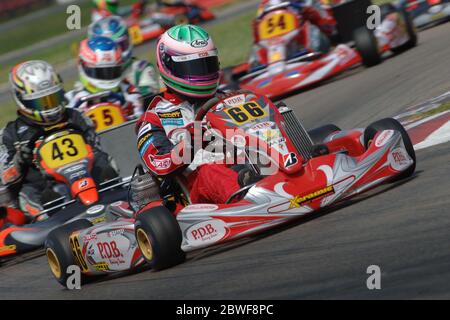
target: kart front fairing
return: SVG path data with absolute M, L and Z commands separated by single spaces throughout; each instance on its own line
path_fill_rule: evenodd
M 297 151 L 299 168 L 290 172 L 281 168 L 255 184 L 240 191 L 242 196 L 234 199 L 241 199 L 225 204 L 192 204 L 181 210 L 177 216 L 183 235 L 182 250 L 189 251 L 253 234 L 307 214 L 311 213 L 374 187 L 402 172 L 414 163 L 406 150 L 400 132 L 392 130 L 379 131 L 367 150 L 361 143 L 362 130 L 353 130 L 348 132 L 344 131 L 329 138 L 323 142 L 334 152 L 305 160 Z M 248 133 L 251 127 L 250 122 L 239 126 L 229 119 L 229 103 L 238 106 L 255 100 L 262 107 L 267 104 L 268 117 L 254 122 L 253 127 L 273 120 L 281 130 L 286 141 L 290 140 L 286 133 L 287 123 L 283 120 L 286 110 L 281 106 L 280 111 L 264 97 L 245 94 L 226 98 L 208 113 L 207 120 L 210 126 L 223 132 L 224 128 L 244 129 Z
M 298 61 L 298 58 L 293 61 L 283 61 L 252 74 L 249 74 L 240 79 L 240 87 L 254 92 L 260 94 L 264 94 L 272 98 L 279 97 L 293 91 L 302 89 L 329 78 L 345 70 L 357 65 L 361 62 L 361 57 L 355 50 L 346 45 L 342 44 L 335 47 L 330 53 L 323 55 L 312 54 L 302 57 L 306 60 L 311 57 L 310 61 Z
M 255 184 L 249 185 L 236 192 L 227 203 L 214 204 L 208 203 L 197 203 L 178 208 L 175 212 L 183 237 L 182 249 L 187 252 L 251 235 L 314 212 L 372 188 L 405 171 L 414 162 L 406 151 L 400 132 L 393 130 L 385 130 L 377 133 L 369 147 L 365 148 L 362 142 L 363 129 L 358 129 L 334 133 L 322 141 L 331 152 L 323 155 L 306 157 L 294 147 L 295 141 L 286 133 L 290 131 L 287 113 L 292 111 L 282 105 L 279 109 L 265 97 L 243 92 L 220 99 L 206 115 L 206 123 L 210 130 L 216 130 L 216 135 L 225 139 L 239 148 L 251 149 L 250 138 L 256 136 L 257 141 L 265 146 L 266 137 L 276 138 L 278 132 L 284 140 L 269 141 L 274 144 L 265 150 L 269 153 L 285 143 L 285 148 L 296 156 L 294 163 L 284 162 L 271 174 L 265 176 Z M 137 248 L 134 233 L 134 219 L 122 218 L 116 221 L 99 223 L 93 227 L 71 234 L 78 239 L 87 268 L 83 272 L 89 274 L 98 274 L 129 270 L 142 264 L 143 260 L 140 252 Z M 243 106 L 250 103 L 254 109 L 256 102 L 261 110 L 253 114 Z M 144 212 L 150 208 L 161 205 L 161 201 L 151 204 L 139 211 Z M 240 134 L 243 138 L 232 138 Z M 270 157 L 275 162 L 278 157 Z M 232 132 L 230 137 L 228 130 Z
M 239 149 L 245 149 L 248 155 L 250 153 L 263 157 L 275 165 L 278 169 L 287 173 L 294 173 L 301 169 L 303 161 L 302 157 L 296 150 L 293 143 L 284 130 L 282 117 L 275 105 L 265 96 L 256 96 L 252 94 L 240 93 L 223 100 L 218 104 L 207 114 L 206 119 L 208 126 L 214 134 L 227 143 Z

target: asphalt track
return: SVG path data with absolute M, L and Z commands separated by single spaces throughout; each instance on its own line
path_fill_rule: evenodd
M 417 175 L 406 182 L 378 192 L 362 200 L 321 215 L 302 220 L 270 234 L 233 244 L 227 248 L 206 252 L 191 258 L 184 264 L 161 272 L 148 271 L 86 285 L 79 291 L 64 290 L 54 281 L 43 257 L 0 269 L 0 299 L 50 298 L 55 299 L 239 299 L 270 298 L 278 299 L 399 298 L 403 299 L 422 298 L 450 298 L 450 200 L 449 196 L 450 144 L 446 143 L 418 151 Z M 344 128 L 364 126 L 375 120 L 396 114 L 406 107 L 449 90 L 450 23 L 420 33 L 419 47 L 401 55 L 393 57 L 378 66 L 368 70 L 358 69 L 340 79 L 293 97 L 286 99 L 309 128 L 332 122 Z M 366 286 L 366 268 L 372 264 L 381 267 L 381 290 L 368 290 Z M 128 141 L 117 141 L 119 147 Z

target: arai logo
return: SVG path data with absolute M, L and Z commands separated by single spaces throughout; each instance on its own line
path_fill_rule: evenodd
M 195 40 L 191 42 L 191 46 L 195 48 L 199 48 L 206 47 L 208 45 L 208 41 L 206 40 L 199 39 Z

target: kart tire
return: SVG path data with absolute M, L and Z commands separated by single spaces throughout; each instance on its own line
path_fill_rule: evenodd
M 362 63 L 367 67 L 371 67 L 376 65 L 381 62 L 381 56 L 378 48 L 378 44 L 376 39 L 373 33 L 365 27 L 361 27 L 353 31 L 353 37 L 355 44 L 356 48 L 360 54 L 362 58 Z
M 393 181 L 397 181 L 406 178 L 410 176 L 414 173 L 416 165 L 416 157 L 414 148 L 410 138 L 404 127 L 396 120 L 392 118 L 386 118 L 377 121 L 371 124 L 365 129 L 364 134 L 364 145 L 366 149 L 367 149 L 377 133 L 377 132 L 385 130 L 395 130 L 400 132 L 404 143 L 405 148 L 408 154 L 413 160 L 413 164 L 406 170 L 394 178 Z
M 418 41 L 418 38 L 416 30 L 414 24 L 410 15 L 405 9 L 401 9 L 397 12 L 401 15 L 405 22 L 406 26 L 406 30 L 409 37 L 409 40 L 404 44 L 400 46 L 395 48 L 391 48 L 391 51 L 396 54 L 398 54 L 410 49 L 416 46 Z
M 68 267 L 77 264 L 73 255 L 69 240 L 69 235 L 75 231 L 85 229 L 91 227 L 92 223 L 85 219 L 79 219 L 57 228 L 51 231 L 47 237 L 45 244 L 45 250 L 49 266 L 54 277 L 62 286 L 67 287 L 67 281 L 69 276 L 66 271 Z M 81 283 L 84 283 L 86 279 L 84 275 L 81 273 Z
M 138 215 L 135 222 L 135 234 L 138 245 L 146 262 L 155 270 L 162 270 L 176 265 L 182 263 L 185 259 L 185 253 L 181 250 L 182 234 L 177 220 L 169 210 L 163 206 L 159 206 L 145 211 Z
M 308 133 L 314 145 L 322 144 L 326 137 L 327 137 L 333 133 L 337 132 L 342 130 L 340 128 L 333 124 L 328 124 L 323 126 L 309 130 Z

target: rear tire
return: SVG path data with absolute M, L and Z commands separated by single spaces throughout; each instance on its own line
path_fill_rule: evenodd
M 354 38 L 356 48 L 360 54 L 362 58 L 362 63 L 367 67 L 371 67 L 376 65 L 381 62 L 381 56 L 378 48 L 378 44 L 374 34 L 365 27 L 361 27 L 353 31 L 353 40 Z
M 399 47 L 393 48 L 391 48 L 391 51 L 397 54 L 403 52 L 412 48 L 416 46 L 418 41 L 418 38 L 414 24 L 411 17 L 408 12 L 404 9 L 401 9 L 398 11 L 404 20 L 407 33 L 409 37 L 409 40 L 404 44 Z
M 160 270 L 168 268 L 184 262 L 185 258 L 185 253 L 181 250 L 182 234 L 178 222 L 171 212 L 167 208 L 160 206 L 145 211 L 137 216 L 135 224 L 135 233 L 138 244 L 144 258 L 151 267 L 156 270 Z
M 386 118 L 377 121 L 371 124 L 365 129 L 364 134 L 364 145 L 367 149 L 377 133 L 384 130 L 395 130 L 400 132 L 404 143 L 405 148 L 408 154 L 413 160 L 413 164 L 406 170 L 397 176 L 395 178 L 393 181 L 397 181 L 406 178 L 410 176 L 414 173 L 416 165 L 416 157 L 414 148 L 410 138 L 408 134 L 402 125 L 396 120 L 392 118 Z
M 45 249 L 48 263 L 52 273 L 55 278 L 62 286 L 67 287 L 67 280 L 69 276 L 66 271 L 69 266 L 76 265 L 78 264 L 75 262 L 69 240 L 69 237 L 73 232 L 91 227 L 92 223 L 85 219 L 80 219 L 52 230 L 47 237 L 45 244 Z M 85 277 L 82 273 L 81 278 L 81 283 L 85 282 Z
M 326 137 L 327 137 L 333 133 L 337 132 L 342 130 L 340 128 L 333 124 L 327 124 L 327 125 L 316 128 L 313 129 L 308 131 L 309 137 L 310 135 L 312 142 L 313 140 L 314 145 L 322 144 Z

